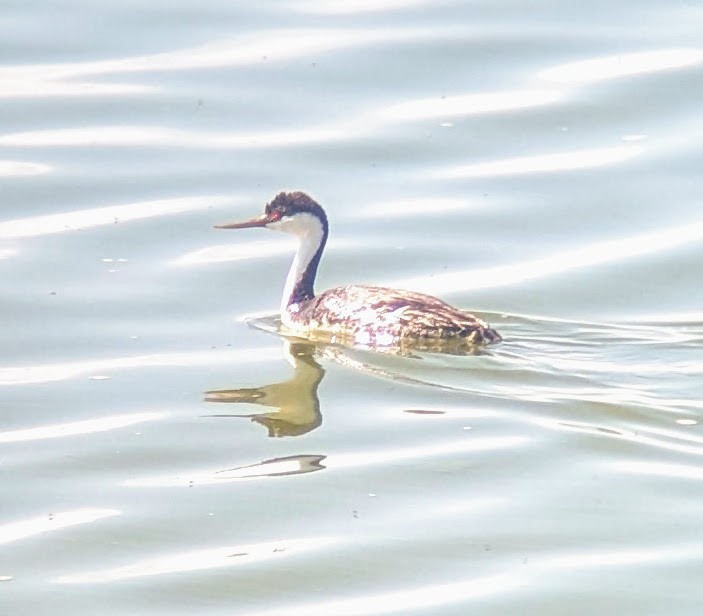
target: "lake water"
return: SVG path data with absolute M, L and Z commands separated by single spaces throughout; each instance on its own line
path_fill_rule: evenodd
M 34 4 L 10 0 L 0 8 L 0 277 L 3 356 L 0 365 L 0 615 L 231 615 L 700 614 L 702 601 L 703 361 L 703 111 L 703 7 L 683 0 L 592 2 L 293 0 L 278 2 L 132 2 L 71 0 Z M 482 354 L 397 356 L 284 341 L 267 315 L 275 313 L 294 245 L 291 239 L 260 230 L 216 231 L 212 224 L 259 214 L 267 200 L 284 188 L 310 191 L 328 210 L 332 231 L 317 287 L 369 282 L 430 292 L 486 317 L 506 340 Z

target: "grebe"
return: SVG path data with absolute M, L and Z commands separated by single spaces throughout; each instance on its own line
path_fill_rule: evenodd
M 295 335 L 305 338 L 316 339 L 322 334 L 334 342 L 350 343 L 373 347 L 384 347 L 412 345 L 425 346 L 479 346 L 501 341 L 501 336 L 484 321 L 429 295 L 382 287 L 353 285 L 334 288 L 315 296 L 313 288 L 316 274 L 327 239 L 329 227 L 327 217 L 322 207 L 304 192 L 282 192 L 266 205 L 264 214 L 248 221 L 216 225 L 219 229 L 236 229 L 262 227 L 297 235 L 299 246 L 287 278 L 280 306 L 280 321 Z

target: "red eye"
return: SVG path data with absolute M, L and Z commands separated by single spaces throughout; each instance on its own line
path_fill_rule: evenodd
M 281 217 L 281 215 L 279 211 L 275 210 L 269 215 L 269 220 L 272 222 L 278 221 Z

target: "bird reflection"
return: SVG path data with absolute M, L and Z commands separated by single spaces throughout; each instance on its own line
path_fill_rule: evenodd
M 418 345 L 388 346 L 381 349 L 363 345 L 342 345 L 336 339 L 306 340 L 282 337 L 284 356 L 293 369 L 292 377 L 284 381 L 261 386 L 207 391 L 204 400 L 208 402 L 239 404 L 244 403 L 267 407 L 274 410 L 246 414 L 226 413 L 207 415 L 211 417 L 242 417 L 264 426 L 268 431 L 268 437 L 301 436 L 321 426 L 322 418 L 317 390 L 326 372 L 317 360 L 315 356 L 349 369 L 395 381 L 452 390 L 452 386 L 423 379 L 414 374 L 408 374 L 402 362 L 408 359 L 423 359 L 435 354 L 459 356 L 477 356 L 491 354 L 482 347 L 460 347 L 438 343 Z M 250 326 L 285 337 L 277 317 L 262 317 L 249 321 Z
M 322 419 L 317 391 L 325 372 L 314 357 L 316 346 L 307 342 L 283 340 L 284 354 L 294 371 L 293 376 L 287 380 L 258 387 L 205 391 L 205 401 L 236 404 L 241 403 L 254 404 L 275 409 L 273 411 L 249 414 L 216 414 L 212 417 L 246 417 L 267 428 L 269 437 L 299 436 L 309 432 L 321 425 Z

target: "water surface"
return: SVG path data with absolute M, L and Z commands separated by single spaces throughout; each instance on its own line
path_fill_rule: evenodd
M 0 612 L 10 614 L 337 614 L 698 614 L 700 610 L 701 516 L 703 363 L 701 164 L 701 9 L 687 2 L 555 3 L 390 1 L 217 3 L 90 3 L 66 0 L 46 7 L 12 2 L 1 8 L 0 273 L 3 360 L 0 364 L 0 470 L 4 479 L 0 526 Z M 332 234 L 319 277 L 319 288 L 355 282 L 398 286 L 437 294 L 488 319 L 506 340 L 487 352 L 463 357 L 420 353 L 407 357 L 282 340 L 259 317 L 275 311 L 294 246 L 289 239 L 261 231 L 214 231 L 213 223 L 258 214 L 266 200 L 284 188 L 313 193 L 329 212 Z

